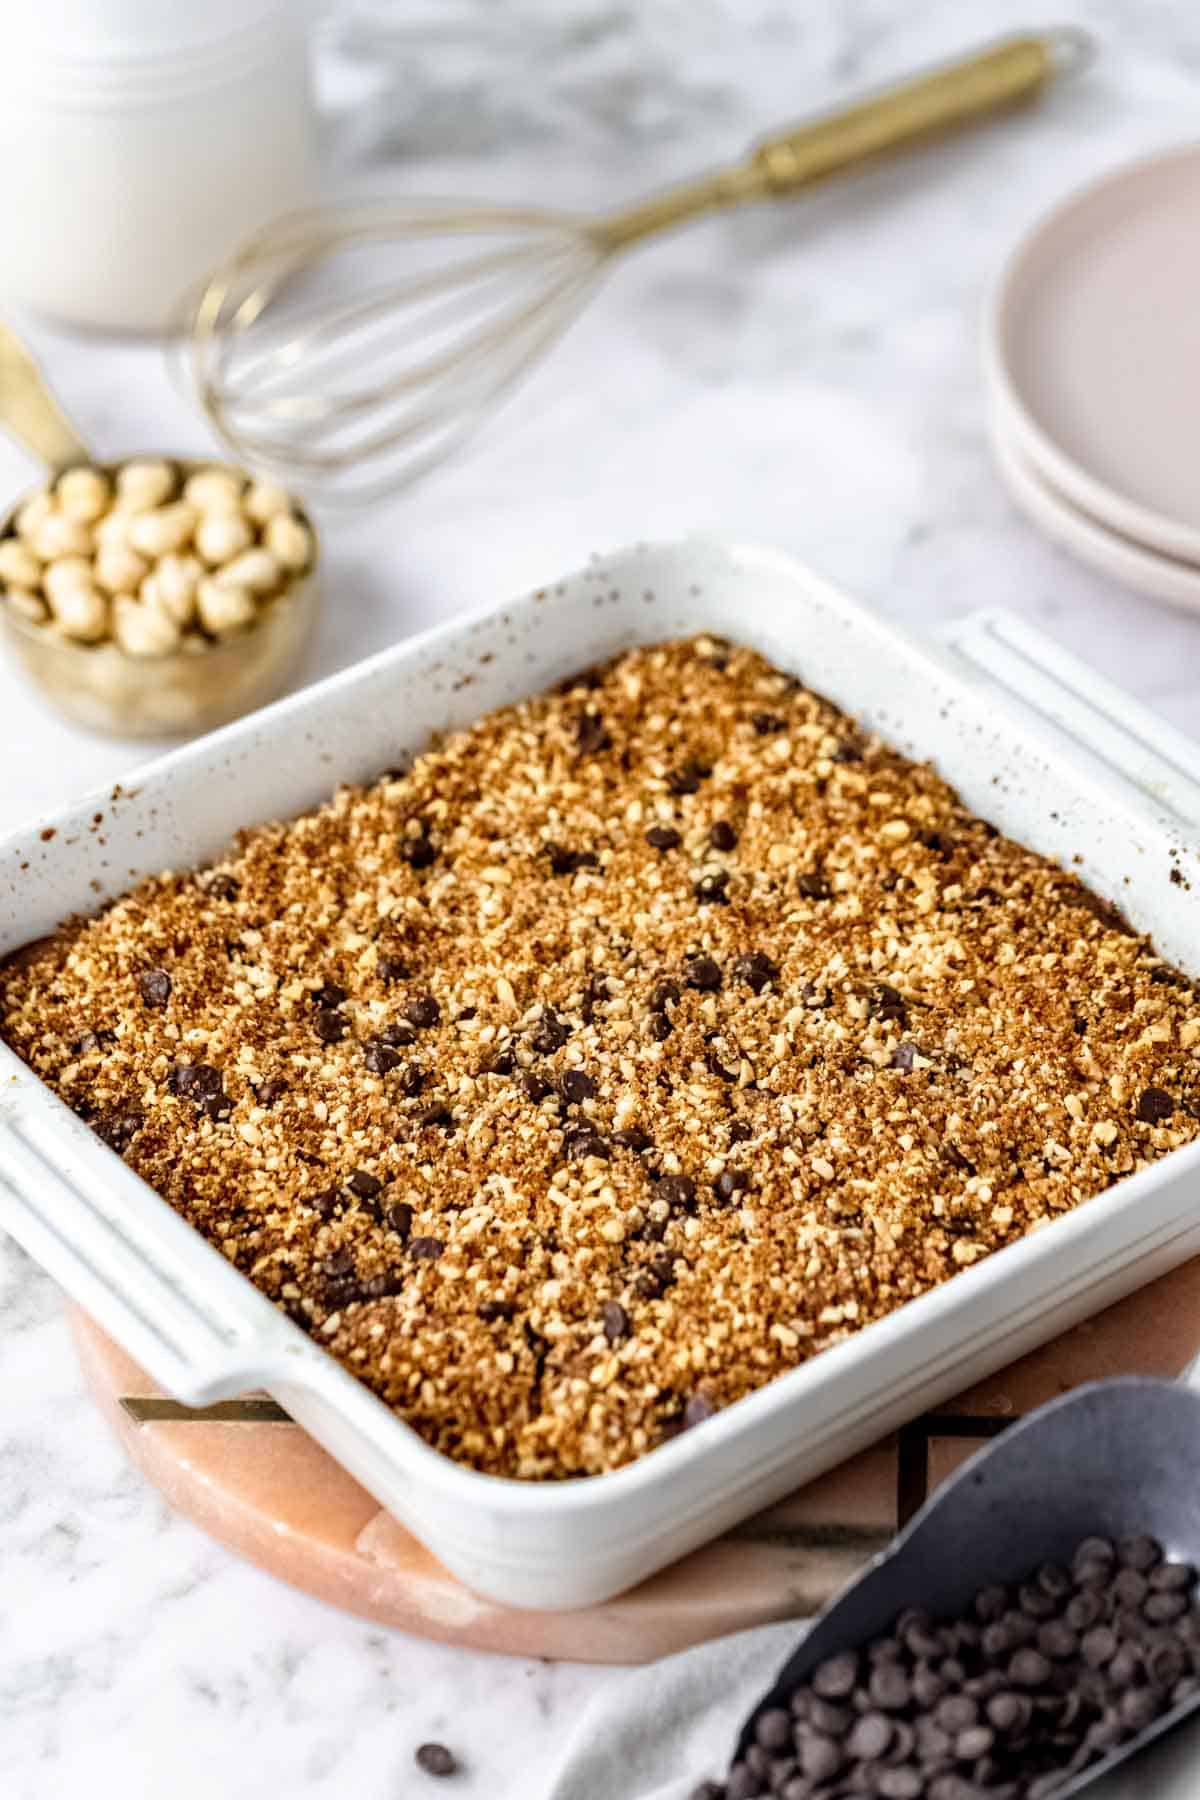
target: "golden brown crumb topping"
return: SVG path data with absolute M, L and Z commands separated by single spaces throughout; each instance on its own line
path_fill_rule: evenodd
M 843 713 L 749 651 L 703 638 L 633 651 L 562 690 L 488 716 L 370 787 L 341 789 L 322 810 L 248 832 L 215 868 L 149 879 L 98 917 L 64 931 L 45 956 L 0 970 L 0 1028 L 17 1053 L 239 1268 L 441 1451 L 484 1470 L 538 1480 L 613 1469 L 1165 1153 L 1200 1131 L 1200 997 L 1075 878 L 970 815 L 936 773 L 861 735 Z

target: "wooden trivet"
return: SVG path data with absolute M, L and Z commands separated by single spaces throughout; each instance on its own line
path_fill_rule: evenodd
M 498 1652 L 607 1663 L 641 1663 L 726 1632 L 816 1610 L 870 1557 L 963 1459 L 1021 1414 L 1084 1380 L 1124 1373 L 1176 1376 L 1194 1354 L 1200 1334 L 1199 1258 L 1051 1343 L 626 1594 L 597 1608 L 571 1613 L 531 1613 L 502 1608 L 467 1591 L 272 1401 L 254 1396 L 195 1413 L 167 1398 L 83 1313 L 73 1310 L 72 1323 L 85 1378 L 131 1459 L 176 1508 L 236 1553 L 318 1598 L 377 1622 L 443 1641 Z

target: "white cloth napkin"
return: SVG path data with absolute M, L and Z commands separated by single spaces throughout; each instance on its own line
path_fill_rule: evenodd
M 629 1673 L 598 1697 L 585 1711 L 544 1794 L 544 1800 L 688 1800 L 700 1780 L 723 1777 L 740 1724 L 804 1635 L 804 1624 L 791 1622 L 726 1637 Z M 1190 1721 L 1150 1750 L 1086 1790 L 1092 1800 L 1200 1800 L 1200 1723 Z

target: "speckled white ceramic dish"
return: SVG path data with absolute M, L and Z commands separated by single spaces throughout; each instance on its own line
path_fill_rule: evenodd
M 1059 495 L 1101 525 L 1155 552 L 1200 563 L 1200 466 L 1197 398 L 1200 383 L 1200 144 L 1163 152 L 1107 174 L 1054 208 L 1018 247 L 1002 273 L 985 322 L 984 355 L 991 401 L 1005 436 Z
M 1200 975 L 1195 889 L 1200 880 L 1200 789 L 1190 772 L 1194 749 L 1016 621 L 997 613 L 965 621 L 947 645 L 919 644 L 782 554 L 734 544 L 693 541 L 627 550 L 514 603 L 427 633 L 152 764 L 126 788 L 93 796 L 0 842 L 0 954 L 33 940 L 164 866 L 184 867 L 217 853 L 237 826 L 295 813 L 323 799 L 340 779 L 367 779 L 443 730 L 534 692 L 632 644 L 708 629 L 750 643 L 914 755 L 932 759 L 972 806 L 1002 829 L 1075 869 L 1192 974 Z M 465 1583 L 511 1606 L 583 1607 L 619 1592 L 898 1426 L 1200 1250 L 1200 1143 L 1185 1148 L 965 1272 L 625 1468 L 587 1480 L 527 1485 L 477 1473 L 437 1453 L 262 1296 L 9 1053 L 0 1048 L 0 1220 L 166 1390 L 192 1405 L 263 1387 Z

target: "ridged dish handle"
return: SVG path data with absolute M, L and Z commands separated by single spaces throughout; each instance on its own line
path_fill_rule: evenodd
M 269 1303 L 59 1101 L 20 1083 L 0 1103 L 0 1223 L 159 1384 L 187 1405 L 203 1406 L 261 1384 L 265 1368 L 277 1369 L 290 1357 L 302 1357 L 309 1346 Z M 203 1281 L 198 1279 L 198 1257 L 209 1261 Z
M 1200 785 L 1190 772 L 1200 756 L 1200 746 L 1159 719 L 1019 617 L 1002 610 L 984 610 L 952 625 L 942 635 L 942 644 L 977 675 L 1004 691 L 1005 698 L 1022 711 L 1033 714 L 1111 776 L 1115 775 L 1150 799 L 1159 812 L 1168 812 L 1193 827 L 1200 827 Z

